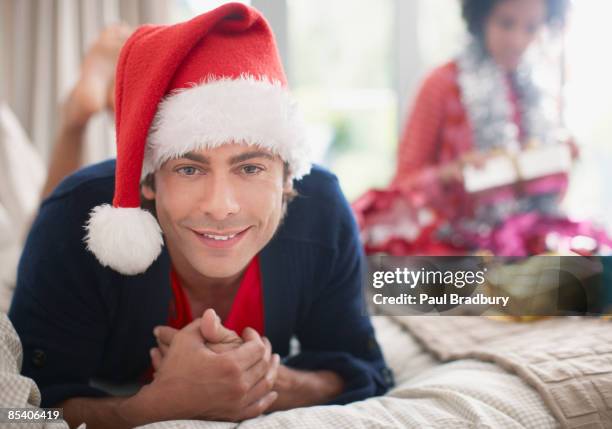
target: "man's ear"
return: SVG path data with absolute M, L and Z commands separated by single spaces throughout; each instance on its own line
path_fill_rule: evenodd
M 142 195 L 147 199 L 150 200 L 154 200 L 155 198 L 155 191 L 149 186 L 145 184 L 143 184 L 141 188 Z
M 153 174 L 149 174 L 142 182 L 141 187 L 141 192 L 143 197 L 148 200 L 155 200 L 155 178 Z

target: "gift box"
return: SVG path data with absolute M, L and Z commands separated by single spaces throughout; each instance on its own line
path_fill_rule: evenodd
M 466 165 L 463 170 L 464 188 L 469 193 L 475 193 L 523 182 L 542 178 L 562 173 L 569 173 L 572 161 L 570 147 L 566 144 L 556 144 L 554 145 L 542 145 L 531 147 L 514 154 L 508 152 L 490 157 L 485 161 L 483 166 L 477 167 L 471 164 Z

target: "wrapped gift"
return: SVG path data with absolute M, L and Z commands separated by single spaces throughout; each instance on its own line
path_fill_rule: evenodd
M 571 170 L 572 160 L 571 152 L 568 144 L 555 144 L 557 145 L 539 146 L 525 150 L 519 153 L 517 157 L 517 165 L 520 180 L 530 180 L 561 173 L 567 173 Z
M 543 178 L 549 176 L 568 173 L 571 167 L 571 152 L 569 146 L 565 143 L 552 145 L 537 145 L 514 154 L 508 152 L 490 157 L 485 161 L 483 166 L 466 165 L 463 170 L 464 185 L 467 192 L 472 193 L 480 192 L 499 187 L 511 185 L 520 182 Z
M 416 254 L 425 255 L 444 254 L 449 255 L 465 253 L 465 249 L 456 246 L 450 243 L 446 243 L 436 238 L 436 231 L 442 221 L 436 211 L 428 207 L 414 202 L 420 198 L 412 198 L 397 191 L 371 190 L 358 199 L 352 205 L 361 233 L 361 237 L 366 254 L 384 253 L 392 255 L 403 255 Z
M 483 166 L 477 167 L 470 164 L 464 167 L 463 172 L 464 186 L 467 192 L 474 193 L 498 187 L 514 184 L 519 180 L 519 174 L 511 158 L 506 155 L 498 155 L 488 159 Z

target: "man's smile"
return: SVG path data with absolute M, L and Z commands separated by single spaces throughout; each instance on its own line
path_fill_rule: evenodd
M 195 234 L 199 241 L 209 247 L 216 248 L 230 248 L 236 245 L 247 233 L 251 229 L 250 225 L 249 227 L 238 229 L 221 231 L 209 230 L 196 230 L 192 229 L 191 231 Z

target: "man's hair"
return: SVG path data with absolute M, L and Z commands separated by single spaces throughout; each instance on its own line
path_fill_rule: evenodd
M 283 192 L 283 204 L 281 218 L 281 223 L 285 216 L 288 204 L 298 195 L 297 191 L 292 186 L 290 190 Z M 157 218 L 155 207 L 155 200 L 152 200 L 145 198 L 141 191 L 140 197 L 141 201 L 141 207 L 150 212 Z M 146 176 L 141 182 L 141 187 L 146 186 L 155 191 L 155 181 L 154 172 Z M 283 162 L 283 184 L 288 180 L 291 174 L 288 162 Z
M 479 39 L 484 38 L 484 28 L 485 22 L 492 12 L 495 6 L 500 3 L 507 0 L 462 0 L 462 15 L 469 31 L 472 35 Z M 552 28 L 560 28 L 564 27 L 566 14 L 569 4 L 569 0 L 546 0 L 546 23 Z

